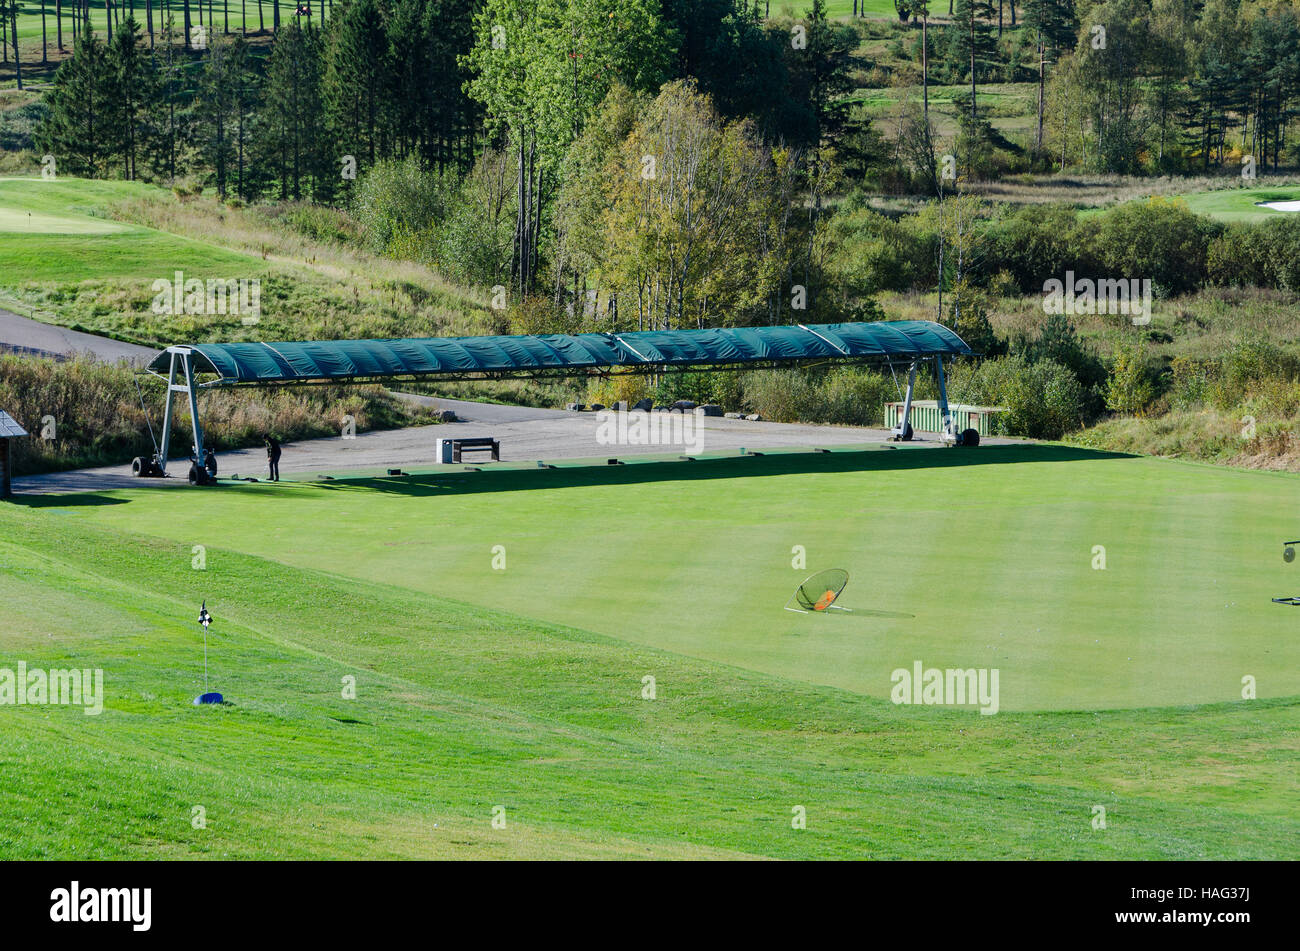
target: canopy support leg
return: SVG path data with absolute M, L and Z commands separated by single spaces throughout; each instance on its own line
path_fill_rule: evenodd
M 185 394 L 190 412 L 195 458 L 199 467 L 203 468 L 203 435 L 197 407 L 197 388 L 195 384 L 192 351 L 179 348 L 170 348 L 170 363 L 162 427 L 162 437 L 157 460 L 161 474 L 165 476 L 170 446 L 174 394 L 179 393 Z M 178 375 L 183 375 L 183 383 L 177 383 Z
M 918 361 L 913 361 L 910 366 L 907 388 L 904 403 L 903 412 L 898 427 L 893 430 L 894 436 L 904 437 L 908 430 L 910 419 L 910 410 L 913 399 L 914 389 L 918 366 Z
M 953 422 L 950 412 L 946 387 L 946 382 L 941 355 L 936 354 L 934 358 L 936 367 L 939 390 L 939 407 L 941 423 L 941 440 L 946 441 L 956 440 L 953 431 Z
M 201 471 L 204 467 L 203 459 L 204 451 L 203 435 L 197 405 L 197 392 L 194 382 L 194 376 L 191 354 L 181 354 L 185 374 L 194 443 L 194 456 L 196 464 Z
M 169 450 L 171 428 L 172 398 L 173 391 L 176 387 L 177 366 L 176 366 L 177 354 L 173 351 L 170 355 L 170 365 L 167 390 L 166 391 L 160 443 L 157 462 L 161 475 L 165 476 Z

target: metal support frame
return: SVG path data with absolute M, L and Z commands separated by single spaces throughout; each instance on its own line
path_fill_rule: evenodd
M 907 388 L 904 403 L 903 412 L 898 426 L 892 430 L 894 435 L 901 437 L 906 434 L 910 419 L 910 410 L 913 399 L 914 389 L 918 366 L 918 361 L 914 361 L 910 364 Z
M 171 355 L 162 427 L 162 435 L 157 462 L 162 474 L 166 475 L 170 440 L 173 393 L 187 393 L 194 443 L 194 457 L 198 466 L 202 467 L 204 446 L 202 430 L 197 407 L 197 392 L 193 362 L 193 351 L 190 347 L 174 346 L 166 350 Z M 184 384 L 176 383 L 178 367 L 183 375 Z
M 941 424 L 940 440 L 944 442 L 956 442 L 956 436 L 949 407 L 944 370 L 942 360 L 942 355 L 936 354 L 934 358 L 935 362 L 939 389 L 939 405 Z

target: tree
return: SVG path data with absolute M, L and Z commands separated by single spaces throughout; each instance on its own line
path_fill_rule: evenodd
M 952 17 L 952 28 L 955 32 L 956 49 L 960 57 L 967 62 L 970 76 L 970 115 L 972 119 L 977 118 L 977 84 L 979 75 L 993 62 L 997 52 L 997 47 L 990 23 L 993 13 L 991 0 L 957 0 Z
M 97 177 L 103 175 L 113 155 L 111 132 L 111 99 L 114 83 L 104 44 L 93 31 L 85 31 L 78 36 L 72 57 L 59 66 L 53 85 L 46 98 L 48 112 L 35 137 L 42 150 L 55 156 L 62 169 L 75 175 Z
M 1073 0 L 1024 0 L 1024 25 L 1034 34 L 1037 57 L 1038 87 L 1035 139 L 1035 151 L 1043 151 L 1045 98 L 1047 67 L 1049 60 L 1073 44 L 1077 26 Z
M 1154 0 L 1150 21 L 1151 33 L 1148 55 L 1149 64 L 1148 69 L 1152 74 L 1150 96 L 1158 130 L 1157 167 L 1164 169 L 1170 120 L 1180 107 L 1184 98 L 1184 79 L 1187 69 L 1187 38 L 1193 31 L 1195 20 L 1195 8 L 1192 0 Z
M 384 28 L 383 13 L 377 0 L 350 0 L 330 22 L 326 42 L 324 93 L 328 122 L 340 154 L 351 154 L 371 164 L 386 150 L 383 116 L 386 93 L 393 87 L 389 40 Z
M 142 32 L 132 16 L 121 23 L 107 51 L 107 59 L 112 78 L 110 98 L 112 125 L 118 138 L 123 177 L 131 181 L 137 177 L 137 160 L 148 148 L 148 137 L 153 114 L 159 106 L 159 89 L 155 64 L 141 50 Z
M 331 158 L 325 144 L 325 115 L 320 90 L 323 67 L 322 45 L 317 31 L 305 30 L 296 23 L 292 22 L 276 32 L 267 71 L 261 125 L 264 134 L 259 138 L 262 162 L 273 171 L 281 199 L 299 200 L 307 194 L 326 200 L 333 191 L 337 170 L 330 167 Z
M 801 170 L 790 152 L 764 148 L 751 121 L 725 122 L 692 82 L 680 81 L 666 85 L 637 122 L 619 149 L 607 185 L 603 260 L 597 275 L 618 297 L 621 313 L 635 302 L 639 327 L 655 329 L 708 325 L 717 319 L 736 324 L 769 307 L 775 297 L 789 299 L 792 261 L 803 242 L 789 215 Z
M 8 26 L 11 30 L 11 40 L 14 53 L 14 61 L 17 90 L 23 90 L 23 84 L 21 64 L 21 56 L 18 39 L 18 19 L 20 12 L 20 0 L 6 0 L 3 11 L 8 21 Z
M 1104 34 L 1086 31 L 1080 35 L 1076 55 L 1079 66 L 1079 93 L 1088 112 L 1096 145 L 1093 162 L 1101 171 L 1130 172 L 1136 168 L 1145 133 L 1140 107 L 1143 93 L 1143 73 L 1150 53 L 1149 0 L 1101 0 L 1088 7 L 1081 21 L 1104 26 Z
M 232 55 L 231 42 L 213 35 L 209 40 L 207 53 L 200 78 L 195 106 L 199 127 L 199 150 L 206 166 L 211 169 L 218 196 L 223 199 L 227 196 L 231 166 L 236 161 L 236 147 L 231 132 L 234 119 L 238 67 Z
M 176 27 L 174 15 L 169 12 L 161 24 L 162 51 L 153 53 L 154 68 L 158 86 L 158 108 L 154 111 L 147 143 L 150 166 L 154 173 L 170 183 L 174 183 L 181 169 L 181 144 L 185 139 L 186 116 L 183 110 L 182 93 L 183 88 L 181 55 L 177 53 L 175 38 Z
M 555 190 L 558 169 L 566 150 L 614 82 L 622 82 L 634 89 L 654 88 L 661 81 L 670 59 L 663 33 L 658 27 L 658 1 L 652 0 L 487 0 L 475 19 L 475 43 L 462 62 L 475 74 L 467 86 L 472 97 L 482 104 L 488 135 L 508 141 L 514 153 L 517 173 L 516 222 L 510 276 L 521 298 L 533 288 L 538 271 L 544 210 Z

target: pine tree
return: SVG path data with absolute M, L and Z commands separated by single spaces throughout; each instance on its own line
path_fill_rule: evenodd
M 342 153 L 352 154 L 372 165 L 383 149 L 381 138 L 384 132 L 383 117 L 385 92 L 393 86 L 393 76 L 388 41 L 378 0 L 352 0 L 330 24 L 323 91 L 330 127 Z
M 174 183 L 183 168 L 182 146 L 189 118 L 183 107 L 183 57 L 177 50 L 175 17 L 169 12 L 161 23 L 162 52 L 153 56 L 154 69 L 158 82 L 158 106 L 153 115 L 153 122 L 148 139 L 148 162 L 155 175 L 165 179 L 169 184 Z
M 61 170 L 84 177 L 99 177 L 105 173 L 113 154 L 111 100 L 114 83 L 104 44 L 94 32 L 86 31 L 79 34 L 72 57 L 59 66 L 52 88 L 46 96 L 47 114 L 37 132 L 36 139 L 41 150 L 55 156 Z
M 112 118 L 117 137 L 123 177 L 133 181 L 137 176 L 137 161 L 142 152 L 147 150 L 150 118 L 159 105 L 159 88 L 153 62 L 144 55 L 140 45 L 143 34 L 133 16 L 123 21 L 107 51 L 107 59 L 112 77 Z
M 203 162 L 211 171 L 218 196 L 223 199 L 227 196 L 231 169 L 236 159 L 232 130 L 236 92 L 235 65 L 232 61 L 230 43 L 223 38 L 210 37 L 195 103 L 196 118 L 199 125 L 199 149 Z
M 951 28 L 956 32 L 956 42 L 958 53 L 969 68 L 970 78 L 970 116 L 972 120 L 978 120 L 977 97 L 977 85 L 980 75 L 986 73 L 996 57 L 997 47 L 991 24 L 993 13 L 991 0 L 956 0 Z
M 305 30 L 293 21 L 276 33 L 266 77 L 259 135 L 260 163 L 272 170 L 279 185 L 279 198 L 299 200 L 306 195 L 327 201 L 334 189 L 334 169 L 329 167 L 331 158 L 326 149 L 325 121 L 320 89 L 322 70 L 321 45 L 318 32 Z
M 1037 55 L 1038 89 L 1036 117 L 1035 150 L 1040 152 L 1043 147 L 1043 134 L 1047 64 L 1073 43 L 1077 26 L 1075 10 L 1073 0 L 1025 0 L 1023 22 L 1034 35 Z

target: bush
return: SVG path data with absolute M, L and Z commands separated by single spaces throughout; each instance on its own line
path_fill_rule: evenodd
M 1076 231 L 1077 211 L 1062 205 L 1021 207 L 1005 218 L 990 225 L 987 234 L 989 249 L 985 264 L 987 271 L 1006 271 L 1023 293 L 1042 294 L 1044 281 L 1053 276 L 1062 278 L 1066 269 L 1078 260 L 1078 245 Z
M 1264 287 L 1295 292 L 1300 290 L 1300 216 L 1290 215 L 1267 219 L 1255 225 L 1231 224 L 1211 242 L 1207 256 L 1207 275 L 1212 283 L 1229 286 Z
M 1208 249 L 1211 241 L 1223 227 L 1193 213 L 1182 200 L 1153 199 L 1124 203 L 1102 214 L 1084 220 L 1079 227 L 1083 259 L 1077 269 L 1092 276 L 1120 279 L 1150 279 L 1161 294 L 1179 294 L 1195 290 L 1205 280 Z
M 1113 352 L 1112 363 L 1107 382 L 1106 406 L 1113 411 L 1138 415 L 1142 415 L 1155 398 L 1156 392 L 1147 364 L 1147 356 L 1144 343 L 1130 339 L 1119 341 Z
M 304 202 L 285 206 L 279 217 L 291 229 L 312 239 L 324 243 L 349 244 L 357 241 L 361 232 L 356 222 L 344 211 Z
M 1290 384 L 1300 380 L 1300 358 L 1267 341 L 1242 339 L 1232 344 L 1221 356 L 1212 381 L 1205 392 L 1214 406 L 1223 409 L 1235 407 L 1252 392 L 1273 381 Z
M 989 303 L 986 295 L 965 280 L 952 287 L 945 297 L 947 315 L 943 321 L 966 342 L 975 353 L 989 357 L 1004 355 L 1008 349 L 1006 341 L 996 335 L 989 318 Z
M 358 180 L 353 205 L 353 213 L 361 228 L 366 244 L 376 252 L 391 252 L 395 240 L 401 238 L 409 246 L 413 235 L 431 232 L 443 217 L 455 187 L 455 180 L 451 173 L 439 174 L 422 169 L 414 156 L 403 160 L 380 160 Z
M 884 404 L 898 398 L 895 382 L 889 375 L 865 368 L 840 366 L 826 370 L 751 371 L 744 376 L 745 407 L 767 419 L 782 422 L 806 422 L 861 426 L 879 426 L 883 424 Z
M 488 150 L 482 154 L 474 168 L 461 183 L 439 232 L 436 263 L 448 277 L 464 283 L 485 285 L 508 284 L 517 199 L 513 189 L 515 174 L 511 156 L 500 151 Z
M 829 275 L 847 297 L 867 297 L 885 290 L 904 291 L 933 285 L 935 278 L 936 245 L 934 236 L 866 209 L 859 208 L 837 214 L 829 223 L 829 243 L 831 250 L 826 268 Z
M 603 378 L 595 378 L 588 384 L 586 400 L 590 404 L 598 403 L 608 407 L 620 401 L 626 401 L 630 406 L 651 396 L 652 390 L 651 382 L 648 377 L 639 375 L 629 375 Z
M 1006 411 L 996 417 L 1000 433 L 1044 439 L 1057 439 L 1081 426 L 1086 414 L 1086 393 L 1079 381 L 1069 369 L 1051 360 L 1041 360 L 1032 364 L 1018 356 L 983 361 L 973 366 L 960 364 L 955 369 L 949 389 L 950 399 L 960 398 L 962 402 L 1005 407 Z

